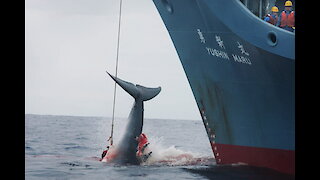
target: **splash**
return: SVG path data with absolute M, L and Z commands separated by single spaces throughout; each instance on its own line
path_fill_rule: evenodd
M 211 165 L 215 164 L 215 159 L 212 157 L 207 156 L 203 156 L 202 154 L 189 151 L 185 151 L 180 149 L 178 149 L 173 145 L 169 147 L 165 147 L 162 142 L 163 142 L 163 138 L 152 138 L 151 136 L 150 141 L 149 150 L 152 151 L 152 155 L 150 156 L 146 162 L 142 163 L 142 165 L 158 165 L 175 166 L 179 166 L 200 165 Z
M 213 156 L 204 156 L 203 154 L 189 151 L 185 151 L 181 149 L 176 148 L 174 145 L 167 147 L 163 144 L 163 138 L 161 137 L 149 137 L 149 141 L 150 143 L 146 149 L 145 148 L 144 154 L 149 154 L 147 153 L 152 152 L 151 156 L 144 162 L 140 165 L 147 166 L 154 166 L 152 165 L 161 166 L 189 166 L 196 165 L 205 166 L 213 165 L 217 164 Z M 108 159 L 108 156 L 111 160 L 113 155 L 109 155 L 112 154 L 116 154 L 116 150 L 117 151 L 115 146 L 112 147 L 114 148 L 110 148 L 107 154 L 101 161 L 101 162 L 105 162 L 110 163 L 112 162 Z

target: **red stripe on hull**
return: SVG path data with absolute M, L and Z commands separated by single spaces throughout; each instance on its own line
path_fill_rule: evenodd
M 214 153 L 216 160 L 218 164 L 246 163 L 246 164 L 254 166 L 266 167 L 271 168 L 284 173 L 291 174 L 295 174 L 295 152 L 296 151 L 265 148 L 261 148 L 244 146 L 231 145 L 221 144 L 217 144 L 211 143 L 212 149 Z

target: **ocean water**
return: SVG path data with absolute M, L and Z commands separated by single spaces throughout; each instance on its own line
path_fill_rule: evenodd
M 98 161 L 102 152 L 108 144 L 107 140 L 110 135 L 111 119 L 106 117 L 57 116 L 51 115 L 41 115 L 25 114 L 25 179 L 113 179 L 117 180 L 128 179 L 237 179 L 294 179 L 293 176 L 285 175 L 269 169 L 263 168 L 252 167 L 245 165 L 216 165 L 211 149 L 202 121 L 198 120 L 181 120 L 145 119 L 144 122 L 143 132 L 148 136 L 150 144 L 149 147 L 153 152 L 151 158 L 145 163 L 141 165 L 126 165 L 121 166 Z M 124 131 L 127 120 L 124 118 L 115 118 L 114 137 L 114 144 L 116 145 Z

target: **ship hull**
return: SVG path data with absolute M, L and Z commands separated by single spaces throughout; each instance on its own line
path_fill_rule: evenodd
M 291 166 L 295 164 L 295 151 L 287 150 L 275 149 L 267 148 L 263 148 L 244 146 L 231 145 L 223 144 L 215 144 L 211 143 L 212 150 L 214 150 L 216 146 L 219 151 L 214 151 L 218 164 L 248 164 L 254 166 L 264 167 L 268 167 L 285 173 L 292 174 L 294 173 L 294 167 Z M 223 152 L 219 154 L 219 152 Z
M 294 174 L 295 170 L 295 86 L 294 34 L 275 27 L 260 20 L 251 13 L 237 0 L 226 1 L 222 0 L 153 0 L 156 6 L 176 49 L 199 109 L 213 152 L 218 164 L 244 163 L 251 165 L 271 168 L 285 173 Z

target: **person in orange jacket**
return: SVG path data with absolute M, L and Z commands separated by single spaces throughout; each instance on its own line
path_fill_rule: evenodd
M 267 14 L 264 20 L 265 21 L 271 24 L 276 25 L 277 21 L 278 23 L 278 17 L 279 19 L 278 14 L 279 10 L 278 9 L 276 6 L 273 6 L 271 9 L 272 14 L 271 12 L 271 14 Z
M 292 9 L 292 2 L 290 1 L 286 1 L 285 4 L 285 10 L 280 14 L 278 22 L 277 21 L 277 26 L 278 26 L 284 29 L 289 31 L 294 32 L 295 28 L 295 13 Z

